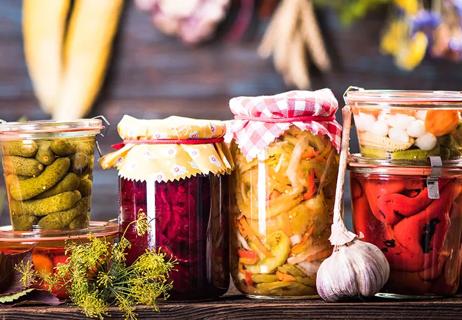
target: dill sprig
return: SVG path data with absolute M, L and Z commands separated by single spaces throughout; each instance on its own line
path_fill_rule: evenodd
M 131 243 L 125 236 L 128 228 L 134 223 L 137 234 L 142 235 L 148 231 L 149 225 L 145 214 L 141 209 L 138 213 L 137 220 L 128 225 L 124 233 L 117 242 L 112 243 L 104 238 L 89 237 L 89 241 L 84 243 L 66 242 L 66 253 L 69 262 L 57 266 L 52 274 L 45 276 L 44 282 L 48 284 L 50 289 L 56 286 L 65 287 L 68 291 L 70 300 L 88 317 L 101 318 L 108 315 L 108 310 L 111 305 L 116 305 L 124 314 L 126 319 L 137 319 L 136 310 L 136 305 L 148 305 L 158 312 L 157 299 L 167 299 L 169 290 L 173 287 L 168 275 L 173 269 L 175 262 L 159 250 L 148 249 L 130 265 L 126 265 L 126 250 L 130 248 Z M 38 279 L 38 275 L 34 270 L 30 262 L 17 266 L 17 270 L 22 273 L 23 283 L 29 283 L 34 276 Z

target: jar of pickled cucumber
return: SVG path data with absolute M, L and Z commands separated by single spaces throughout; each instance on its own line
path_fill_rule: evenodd
M 230 192 L 233 198 L 231 206 L 231 271 L 236 287 L 242 292 L 253 298 L 316 296 L 316 274 L 320 263 L 333 252 L 329 240 L 338 167 L 338 156 L 341 126 L 335 121 L 337 102 L 330 89 L 315 91 L 293 91 L 273 96 L 257 97 L 240 97 L 231 99 L 230 106 L 235 118 L 228 127 L 227 140 L 233 140 L 231 149 L 235 163 Z
M 89 225 L 91 203 L 92 175 L 94 160 L 95 138 L 103 128 L 101 119 L 81 119 L 74 121 L 64 122 L 46 121 L 4 122 L 0 124 L 0 148 L 2 152 L 2 161 L 10 214 L 11 224 L 14 230 L 32 230 L 33 228 L 61 230 L 72 230 L 85 228 Z
M 226 292 L 229 286 L 228 237 L 228 217 L 225 204 L 224 178 L 232 169 L 231 158 L 223 141 L 225 126 L 222 122 L 217 121 L 172 117 L 160 120 L 141 120 L 125 115 L 118 125 L 118 132 L 124 142 L 117 146 L 118 150 L 103 157 L 100 162 L 103 168 L 117 167 L 119 173 L 120 207 L 119 223 L 121 231 L 127 230 L 125 236 L 133 244 L 127 252 L 127 262 L 132 263 L 147 249 L 157 248 L 176 261 L 175 269 L 170 275 L 173 285 L 170 298 L 192 300 L 218 297 Z M 139 235 L 133 222 L 142 215 L 146 215 L 150 226 L 148 232 L 143 235 Z

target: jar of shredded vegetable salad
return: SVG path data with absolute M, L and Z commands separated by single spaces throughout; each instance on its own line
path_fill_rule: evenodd
M 316 274 L 320 264 L 332 251 L 329 239 L 338 167 L 338 155 L 341 127 L 335 120 L 337 101 L 329 89 L 314 91 L 293 91 L 272 96 L 256 97 L 238 97 L 230 100 L 230 107 L 236 119 L 229 123 L 226 140 L 233 140 L 231 148 L 235 164 L 235 170 L 232 176 L 231 191 L 233 198 L 231 209 L 231 271 L 236 287 L 242 292 L 253 298 L 284 297 L 295 297 L 316 295 Z
M 169 275 L 173 283 L 172 299 L 198 299 L 215 298 L 225 293 L 229 287 L 228 236 L 228 217 L 224 205 L 223 176 L 231 171 L 232 167 L 229 152 L 223 141 L 226 126 L 219 121 L 201 120 L 176 117 L 171 117 L 161 120 L 139 120 L 125 115 L 117 127 L 123 143 L 117 146 L 118 150 L 103 157 L 101 163 L 103 168 L 117 167 L 119 174 L 120 208 L 119 224 L 121 232 L 126 232 L 126 237 L 133 244 L 127 253 L 127 262 L 132 263 L 148 248 L 157 248 L 176 261 L 175 270 Z M 135 221 L 142 215 L 146 215 L 150 226 L 148 232 L 141 236 L 137 233 Z

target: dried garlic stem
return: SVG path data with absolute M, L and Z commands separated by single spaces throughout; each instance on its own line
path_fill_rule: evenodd
M 300 0 L 300 14 L 302 23 L 301 30 L 303 37 L 304 37 L 306 46 L 315 65 L 322 71 L 327 71 L 331 69 L 331 63 L 325 47 L 321 32 L 316 18 L 312 1 Z
M 352 241 L 356 238 L 355 234 L 347 230 L 342 217 L 343 201 L 345 177 L 347 164 L 347 159 L 349 151 L 351 120 L 351 112 L 349 106 L 345 106 L 342 111 L 343 121 L 342 140 L 337 183 L 334 207 L 334 214 L 331 235 L 329 239 L 332 245 L 338 246 L 340 245 L 344 245 Z

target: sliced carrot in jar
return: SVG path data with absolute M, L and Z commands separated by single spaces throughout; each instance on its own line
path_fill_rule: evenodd
M 286 282 L 292 282 L 296 281 L 296 278 L 293 276 L 288 274 L 282 273 L 284 272 L 277 271 L 276 274 L 278 280 Z
M 448 134 L 456 129 L 456 128 L 459 123 L 460 119 L 458 111 L 452 110 L 429 110 L 426 115 L 425 122 L 425 127 L 427 131 L 438 137 Z
M 259 260 L 259 258 L 256 252 L 252 251 L 253 250 L 238 249 L 239 261 L 241 263 L 247 265 L 252 265 L 256 264 Z
M 241 235 L 245 237 L 244 238 L 248 239 L 254 243 L 256 247 L 260 254 L 264 255 L 266 257 L 271 257 L 271 253 L 265 246 L 261 241 L 254 231 L 252 229 L 248 223 L 245 217 L 241 217 L 238 221 L 238 225 Z
M 252 273 L 248 271 L 244 271 L 244 280 L 247 286 L 251 286 L 253 285 L 252 274 Z
M 32 256 L 32 262 L 34 266 L 35 269 L 40 276 L 43 277 L 47 276 L 51 274 L 53 270 L 53 263 L 51 259 L 47 256 L 43 254 L 39 253 L 33 253 Z

